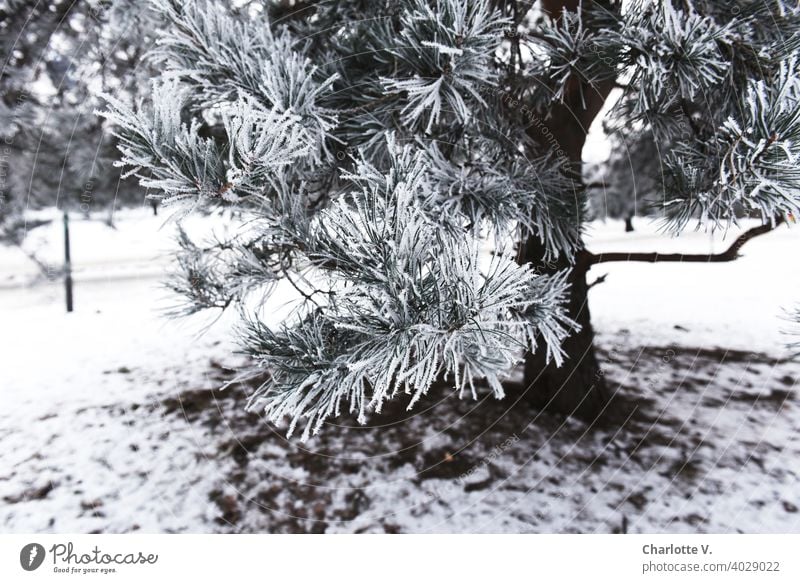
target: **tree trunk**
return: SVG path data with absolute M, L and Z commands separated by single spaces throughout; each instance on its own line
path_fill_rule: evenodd
M 625 232 L 634 232 L 633 220 L 633 216 L 631 215 L 632 216 L 627 216 L 625 219 Z
M 581 326 L 564 341 L 563 347 L 567 356 L 561 367 L 545 362 L 542 350 L 527 355 L 525 363 L 525 387 L 534 406 L 540 409 L 574 417 L 590 422 L 595 420 L 608 409 L 610 398 L 595 352 L 593 331 L 588 302 L 588 286 L 586 279 L 589 266 L 580 250 L 573 265 L 565 257 L 550 263 L 544 261 L 544 250 L 536 235 L 525 241 L 520 255 L 523 262 L 530 262 L 539 267 L 544 265 L 544 272 L 553 272 L 570 269 L 568 315 Z M 582 151 L 590 126 L 602 107 L 614 84 L 611 80 L 594 86 L 573 76 L 561 102 L 552 105 L 546 125 L 568 160 L 569 169 L 578 189 L 582 188 L 581 180 Z M 576 0 L 543 0 L 542 6 L 553 18 L 559 18 L 563 10 L 574 11 L 583 9 L 590 3 Z M 542 131 L 530 127 L 529 134 L 546 148 L 553 145 L 542 141 Z M 576 216 L 581 217 L 583 209 L 576 209 Z M 601 0 L 601 4 L 612 10 L 611 5 Z M 576 204 L 582 204 L 580 195 Z
M 71 262 L 70 232 L 69 229 L 69 216 L 67 210 L 64 210 L 63 215 L 64 245 L 64 278 L 65 292 L 66 310 L 68 313 L 73 311 L 73 286 Z
M 116 229 L 116 228 L 114 220 L 114 205 L 112 204 L 108 210 L 108 214 L 106 220 L 106 224 L 109 228 L 117 230 Z
M 530 396 L 530 402 L 538 409 L 578 418 L 590 423 L 605 413 L 609 402 L 608 390 L 604 381 L 604 372 L 600 369 L 594 347 L 594 335 L 588 302 L 587 265 L 578 256 L 579 260 L 572 266 L 568 278 L 570 289 L 567 309 L 569 315 L 581 328 L 572 332 L 562 345 L 567 357 L 560 368 L 553 363 L 546 363 L 543 350 L 528 354 L 525 361 L 524 376 L 524 385 Z M 535 264 L 541 264 L 542 249 L 538 239 L 531 237 L 525 245 L 525 258 Z M 556 271 L 571 267 L 566 260 L 547 265 L 546 271 Z

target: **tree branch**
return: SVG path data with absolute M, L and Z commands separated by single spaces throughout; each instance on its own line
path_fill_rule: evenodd
M 588 284 L 587 289 L 590 289 L 595 286 L 602 283 L 607 279 L 608 273 L 607 273 L 598 277 L 595 281 L 590 284 Z
M 727 250 L 714 254 L 685 254 L 681 253 L 661 254 L 657 252 L 647 253 L 626 253 L 622 252 L 595 254 L 586 251 L 583 260 L 589 266 L 605 262 L 620 261 L 655 262 L 699 262 L 703 263 L 728 262 L 735 260 L 740 256 L 739 252 L 742 246 L 751 239 L 769 232 L 785 221 L 782 217 L 777 217 L 773 226 L 769 223 L 752 228 L 741 234 L 730 246 Z

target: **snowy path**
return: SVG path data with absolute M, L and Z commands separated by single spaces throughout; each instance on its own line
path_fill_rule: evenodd
M 167 233 L 143 213 L 133 213 L 113 232 L 98 224 L 75 221 L 76 313 L 63 314 L 60 284 L 18 287 L 22 257 L 0 249 L 0 309 L 3 382 L 0 389 L 0 529 L 11 532 L 314 531 L 497 531 L 510 532 L 587 531 L 610 532 L 625 527 L 630 531 L 800 532 L 800 399 L 796 385 L 800 366 L 783 360 L 780 311 L 800 301 L 800 270 L 789 268 L 800 230 L 775 232 L 749 243 L 738 262 L 711 266 L 607 264 L 594 267 L 592 275 L 609 274 L 606 282 L 592 289 L 590 298 L 609 379 L 637 407 L 626 427 L 586 432 L 580 425 L 542 417 L 507 401 L 460 402 L 441 392 L 407 416 L 399 406 L 372 421 L 382 428 L 330 428 L 305 446 L 243 410 L 244 388 L 213 392 L 228 374 L 221 367 L 236 364 L 225 318 L 201 336 L 206 319 L 176 322 L 161 320 L 156 308 L 167 303 L 154 275 L 162 270 L 159 252 L 169 246 Z M 648 232 L 624 235 L 619 224 L 597 225 L 592 250 L 709 250 L 709 237 L 698 233 L 675 241 L 661 241 Z M 58 238 L 43 254 L 58 261 Z

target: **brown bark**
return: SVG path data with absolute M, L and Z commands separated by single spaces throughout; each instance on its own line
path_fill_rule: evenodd
M 595 352 L 594 335 L 588 303 L 587 264 L 576 263 L 568 278 L 570 289 L 567 308 L 569 316 L 580 326 L 564 342 L 562 346 L 567 356 L 561 367 L 546 362 L 541 350 L 527 355 L 525 362 L 524 385 L 529 392 L 531 403 L 539 409 L 574 417 L 590 422 L 606 413 L 610 399 Z M 541 250 L 538 244 L 531 246 L 529 239 L 525 255 L 535 262 Z M 568 267 L 560 261 L 556 267 Z
M 568 303 L 568 314 L 581 328 L 573 332 L 563 345 L 567 358 L 560 368 L 545 362 L 540 350 L 527 356 L 525 364 L 525 386 L 534 405 L 539 408 L 593 422 L 607 410 L 610 399 L 594 349 L 594 336 L 588 302 L 588 288 L 586 277 L 590 264 L 582 260 L 584 253 L 578 253 L 578 261 L 572 265 L 565 256 L 554 262 L 544 262 L 544 250 L 537 237 L 531 236 L 522 247 L 521 260 L 538 266 L 545 265 L 545 271 L 555 272 L 564 269 L 571 269 L 568 280 L 571 286 Z M 584 189 L 581 179 L 582 150 L 590 127 L 614 85 L 613 80 L 595 85 L 583 81 L 576 76 L 572 78 L 562 102 L 553 104 L 545 125 L 567 157 L 578 190 Z M 570 10 L 581 9 L 578 0 L 544 0 L 541 5 L 551 16 L 558 18 L 563 9 Z M 530 128 L 529 133 L 536 141 L 544 138 L 538 128 Z M 575 205 L 581 205 L 582 197 L 578 191 L 575 198 Z M 581 216 L 581 208 L 576 208 L 576 216 Z
M 711 254 L 685 254 L 681 253 L 661 254 L 657 252 L 647 253 L 626 253 L 622 252 L 595 254 L 584 252 L 581 260 L 591 265 L 607 262 L 631 261 L 656 263 L 663 262 L 712 263 L 733 261 L 739 258 L 739 251 L 744 244 L 754 238 L 769 232 L 785 220 L 781 217 L 777 217 L 773 224 L 769 223 L 754 227 L 744 232 L 723 252 Z
M 625 231 L 626 233 L 634 231 L 633 220 L 634 217 L 632 215 L 625 217 Z

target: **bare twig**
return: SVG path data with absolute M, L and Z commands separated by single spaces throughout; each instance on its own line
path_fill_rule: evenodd
M 588 284 L 587 289 L 590 289 L 595 286 L 604 282 L 608 276 L 608 274 L 607 273 L 598 277 L 590 284 Z

